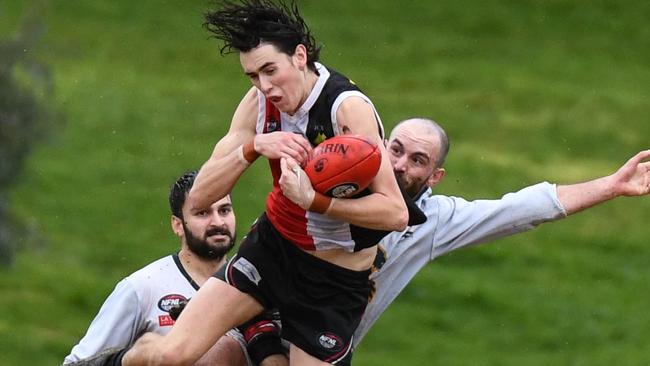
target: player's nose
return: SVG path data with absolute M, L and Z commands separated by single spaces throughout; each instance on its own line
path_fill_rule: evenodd
M 224 223 L 224 219 L 221 215 L 218 210 L 214 210 L 212 214 L 210 216 L 210 226 L 217 226 L 215 227 L 222 226 Z
M 263 76 L 260 76 L 259 80 L 260 84 L 260 90 L 266 95 L 268 95 L 270 92 L 272 88 L 272 85 L 270 81 L 267 77 Z
M 406 165 L 407 161 L 405 153 L 404 155 L 403 155 L 399 157 L 394 157 L 392 158 L 393 162 L 393 167 L 394 171 L 398 172 L 402 172 L 405 171 L 407 164 Z

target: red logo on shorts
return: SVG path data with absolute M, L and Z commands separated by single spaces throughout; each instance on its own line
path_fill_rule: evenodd
M 159 322 L 159 326 L 163 327 L 164 326 L 171 326 L 174 324 L 174 320 L 168 315 L 160 315 L 158 318 Z

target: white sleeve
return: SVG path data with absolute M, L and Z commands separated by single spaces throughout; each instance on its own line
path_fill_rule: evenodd
M 124 279 L 116 285 L 114 290 L 108 297 L 89 327 L 86 334 L 72 349 L 70 354 L 64 359 L 64 364 L 88 358 L 108 348 L 115 347 L 125 347 L 131 344 L 140 335 L 142 327 L 142 312 L 140 308 L 140 301 L 134 288 L 128 279 Z
M 566 217 L 566 213 L 558 199 L 556 185 L 543 182 L 523 189 L 514 193 L 509 193 L 497 200 L 481 200 L 469 201 L 456 197 L 434 196 L 438 204 L 438 215 L 434 238 L 434 246 L 431 255 L 431 259 L 466 246 L 485 242 L 535 228 L 538 224 Z

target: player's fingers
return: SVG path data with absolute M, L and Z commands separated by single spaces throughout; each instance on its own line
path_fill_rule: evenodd
M 631 163 L 632 161 L 635 165 L 649 158 L 650 158 L 650 148 L 649 150 L 645 150 L 638 153 L 633 157 L 630 160 Z
M 290 169 L 288 165 L 287 158 L 283 157 L 281 158 L 280 159 L 280 163 L 281 171 L 283 175 L 287 173 L 289 170 Z
M 297 148 L 295 149 L 299 150 L 303 159 L 307 158 L 311 151 L 312 151 L 312 147 L 308 140 L 303 136 L 301 135 L 297 135 L 294 137 L 294 141 L 297 145 Z
M 298 162 L 303 162 L 305 158 L 305 154 L 302 150 L 302 149 L 297 146 L 294 146 L 297 148 L 291 149 L 290 149 L 286 152 L 287 158 L 293 160 L 294 164 L 298 164 Z M 293 166 L 291 164 L 290 168 Z
M 646 172 L 646 173 L 650 172 L 650 161 L 648 162 L 643 162 L 639 164 L 639 168 L 640 167 L 642 172 Z
M 286 172 L 290 171 L 297 175 L 301 169 L 299 165 L 295 159 L 291 157 L 283 158 L 284 162 L 285 160 Z
M 302 162 L 307 158 L 308 154 L 301 145 L 300 145 L 296 143 L 292 143 L 289 147 L 287 154 L 297 162 Z

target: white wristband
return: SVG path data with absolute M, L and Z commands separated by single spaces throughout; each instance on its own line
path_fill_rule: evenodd
M 250 166 L 251 163 L 244 157 L 243 149 L 243 145 L 241 145 L 237 150 L 237 156 L 239 160 L 242 164 L 247 167 Z

